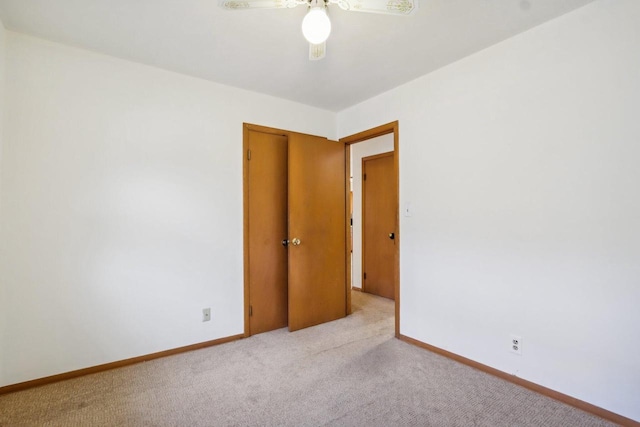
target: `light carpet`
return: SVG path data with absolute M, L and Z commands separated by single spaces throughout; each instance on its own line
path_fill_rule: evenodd
M 292 333 L 284 329 L 273 331 L 230 343 L 0 396 L 0 426 L 380 426 L 611 426 L 607 421 L 477 370 L 393 338 L 394 306 L 392 301 L 353 291 L 353 314 L 347 318 Z

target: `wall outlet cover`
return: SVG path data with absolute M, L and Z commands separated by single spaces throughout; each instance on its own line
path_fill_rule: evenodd
M 510 352 L 511 352 L 518 355 L 522 355 L 522 338 L 519 336 L 511 333 L 510 338 Z

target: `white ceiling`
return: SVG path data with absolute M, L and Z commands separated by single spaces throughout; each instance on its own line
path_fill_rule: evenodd
M 301 34 L 300 25 L 306 10 L 303 6 L 292 9 L 227 11 L 219 8 L 217 0 L 0 0 L 0 18 L 8 29 L 214 81 L 267 94 L 334 111 L 339 111 L 593 1 L 589 0 L 419 0 L 419 8 L 413 16 L 391 16 L 343 11 L 333 4 L 329 10 L 333 31 L 327 43 L 327 58 L 312 62 L 308 60 L 308 45 Z

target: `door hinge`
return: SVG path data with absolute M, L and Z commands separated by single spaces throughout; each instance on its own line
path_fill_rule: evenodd
M 249 150 L 251 149 L 247 150 L 247 160 L 251 160 L 251 150 Z
M 366 281 L 366 273 L 367 272 L 363 273 L 363 277 Z
M 252 307 L 250 304 L 249 309 L 249 316 L 252 316 L 253 312 L 252 314 L 253 309 L 252 311 Z
M 365 173 L 363 176 L 363 180 L 366 180 L 367 175 Z

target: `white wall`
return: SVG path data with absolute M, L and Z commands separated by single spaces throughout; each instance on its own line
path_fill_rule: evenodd
M 413 217 L 401 217 L 401 333 L 416 338 L 640 421 L 640 383 L 640 309 L 640 200 L 638 196 L 640 145 L 640 79 L 640 3 L 635 0 L 602 0 L 338 114 L 338 136 L 345 136 L 398 119 L 400 123 L 400 206 L 411 201 Z M 335 137 L 335 114 L 8 32 L 7 57 L 4 128 L 0 135 L 0 305 L 0 386 L 231 335 L 242 333 L 242 121 Z M 523 357 L 507 352 L 509 333 L 519 333 L 524 339 Z M 213 321 L 200 323 L 201 308 L 212 306 Z
M 3 123 L 4 101 L 5 95 L 4 91 L 5 85 L 5 67 L 6 45 L 6 31 L 0 19 L 0 178 L 2 174 L 3 133 Z M 1 261 L 4 257 L 0 244 L 0 384 L 4 383 L 4 373 L 2 367 L 4 364 L 4 350 L 5 346 L 4 339 L 6 322 L 5 315 L 6 310 L 5 305 L 6 300 L 5 289 L 2 279 Z M 0 224 L 2 220 L 2 210 L 1 206 L 2 200 L 2 180 L 0 179 Z
M 370 139 L 363 142 L 351 145 L 351 168 L 353 199 L 353 226 L 352 230 L 353 234 L 352 273 L 352 287 L 362 289 L 362 158 L 394 150 L 394 138 L 393 134 L 387 134 L 382 136 Z
M 400 140 L 400 204 L 411 203 L 414 215 L 401 218 L 401 333 L 640 421 L 640 308 L 640 198 L 638 193 L 640 148 L 640 3 L 636 0 L 601 0 L 338 114 L 339 136 L 345 136 L 398 119 Z M 523 356 L 508 351 L 511 332 L 523 337 Z
M 4 152 L 2 160 L 1 282 L 6 298 L 1 386 L 114 361 L 243 333 L 242 202 L 242 122 L 249 122 L 335 138 L 336 114 L 9 32 Z M 201 309 L 211 306 L 212 322 L 201 323 Z

